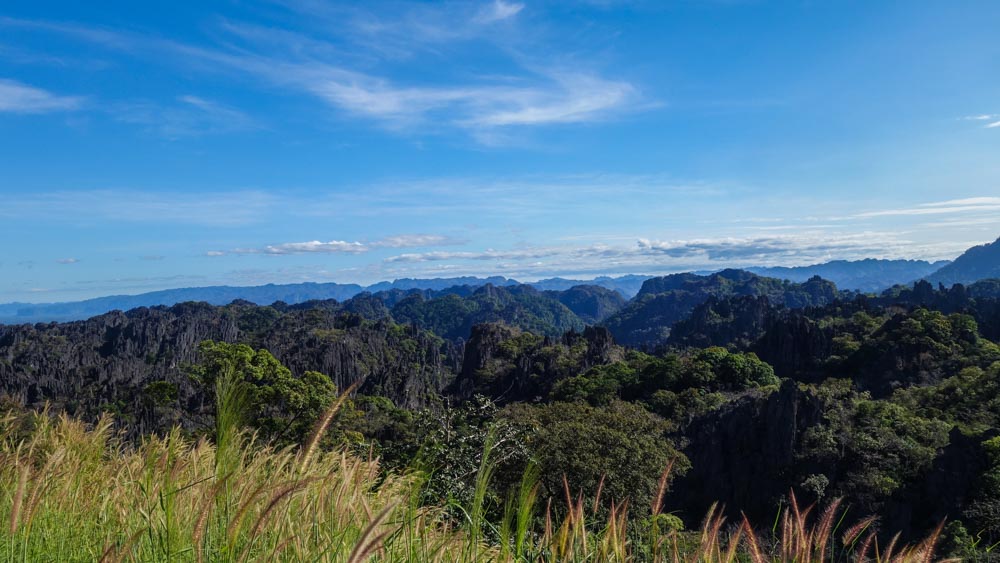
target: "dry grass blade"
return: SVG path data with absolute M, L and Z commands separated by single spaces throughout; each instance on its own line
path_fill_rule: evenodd
M 114 543 L 110 544 L 103 554 L 99 561 L 101 563 L 116 563 L 122 560 L 122 555 L 130 550 L 139 537 L 146 531 L 140 529 L 133 533 L 120 549 L 115 549 Z
M 376 530 L 388 517 L 396 505 L 392 504 L 383 508 L 369 524 L 362 533 L 348 559 L 348 563 L 359 563 L 366 560 L 371 553 L 380 545 L 386 534 L 386 533 L 376 535 Z

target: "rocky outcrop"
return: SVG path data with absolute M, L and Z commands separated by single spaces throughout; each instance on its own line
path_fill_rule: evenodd
M 779 313 L 771 307 L 769 299 L 763 296 L 745 296 L 743 297 L 721 299 L 713 297 L 693 310 L 689 317 L 676 323 L 671 332 L 668 344 L 675 346 L 696 348 L 717 346 L 747 349 L 760 338 Z
M 312 370 L 328 374 L 341 389 L 362 380 L 361 392 L 386 396 L 402 407 L 416 408 L 430 404 L 453 379 L 461 361 L 461 349 L 426 332 L 385 321 L 373 322 L 325 308 L 293 308 L 284 312 L 239 301 L 225 308 L 193 303 L 109 313 L 80 322 L 0 326 L 0 392 L 36 408 L 46 402 L 88 419 L 103 411 L 116 412 L 138 432 L 150 429 L 143 389 L 153 381 L 166 381 L 177 389 L 176 409 L 187 414 L 198 413 L 208 397 L 190 378 L 185 367 L 198 361 L 198 345 L 206 340 L 246 343 L 270 351 L 296 375 Z
M 779 377 L 795 377 L 801 380 L 814 381 L 822 379 L 821 364 L 832 353 L 832 342 L 829 335 L 815 322 L 802 314 L 788 314 L 773 321 L 763 335 L 751 348 L 760 358 L 771 365 Z
M 553 296 L 586 323 L 594 324 L 599 322 L 620 310 L 628 302 L 618 292 L 598 286 L 582 285 L 559 292 L 545 292 Z
M 610 331 L 601 327 L 587 327 L 583 332 L 569 331 L 559 339 L 535 336 L 503 324 L 491 323 L 473 326 L 470 340 L 465 345 L 463 366 L 451 392 L 461 399 L 467 399 L 475 394 L 482 394 L 497 402 L 536 401 L 547 397 L 554 383 L 565 377 L 579 374 L 594 366 L 622 360 L 624 350 L 615 344 Z
M 980 477 L 991 465 L 982 442 L 1000 435 L 996 429 L 976 434 L 965 434 L 955 427 L 949 435 L 949 443 L 936 458 L 931 469 L 922 480 L 906 488 L 889 503 L 884 512 L 884 529 L 899 531 L 905 538 L 922 534 L 946 520 L 967 519 L 965 511 L 980 493 L 978 489 Z M 968 522 L 974 530 L 977 522 Z
M 739 298 L 743 296 L 766 297 L 770 304 L 787 308 L 801 308 L 822 306 L 849 295 L 840 293 L 832 282 L 814 277 L 800 284 L 756 275 L 746 271 L 729 269 L 706 276 L 690 274 L 677 274 L 647 280 L 636 298 L 604 322 L 620 343 L 632 346 L 654 348 L 665 343 L 670 335 L 674 324 L 688 317 L 695 308 L 711 299 Z
M 823 410 L 821 402 L 810 393 L 801 391 L 794 382 L 785 381 L 779 391 L 764 396 L 752 394 L 732 402 L 712 413 L 694 421 L 683 434 L 689 445 L 683 451 L 692 464 L 691 470 L 672 485 L 671 502 L 687 521 L 696 522 L 703 516 L 706 507 L 717 501 L 737 518 L 741 510 L 752 520 L 764 521 L 773 517 L 779 502 L 801 480 L 796 458 L 805 429 L 820 423 Z

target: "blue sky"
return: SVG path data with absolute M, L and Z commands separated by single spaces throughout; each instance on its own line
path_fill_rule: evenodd
M 0 301 L 47 302 L 183 286 L 307 281 L 370 282 L 401 277 L 502 274 L 526 280 L 546 277 L 668 272 L 729 266 L 810 264 L 836 258 L 948 258 L 1000 235 L 1000 9 L 996 1 L 787 1 L 692 0 L 628 1 L 327 2 L 319 0 L 244 2 L 14 2 L 0 11 Z

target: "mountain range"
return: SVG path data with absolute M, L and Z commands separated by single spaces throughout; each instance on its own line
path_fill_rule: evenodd
M 641 293 L 644 284 L 654 276 L 632 274 L 616 277 L 603 276 L 590 280 L 550 278 L 524 284 L 514 279 L 499 276 L 420 279 L 407 278 L 381 282 L 367 286 L 355 284 L 323 283 L 273 284 L 246 287 L 230 286 L 195 287 L 163 290 L 135 295 L 116 295 L 73 302 L 53 303 L 16 303 L 0 304 L 0 324 L 80 320 L 111 311 L 197 301 L 217 305 L 224 305 L 238 299 L 260 304 L 280 302 L 291 305 L 317 300 L 347 300 L 364 293 L 419 290 L 441 291 L 453 287 L 481 287 L 487 285 L 498 287 L 529 285 L 540 291 L 564 291 L 582 285 L 600 287 L 617 293 L 625 299 L 630 299 Z M 832 282 L 840 289 L 869 293 L 877 293 L 896 285 L 905 285 L 921 279 L 946 285 L 957 283 L 969 284 L 981 279 L 1000 278 L 1000 239 L 993 243 L 971 248 L 953 262 L 941 261 L 868 259 L 855 261 L 838 260 L 808 266 L 788 267 L 756 267 L 745 269 L 761 276 L 803 283 L 816 276 Z M 598 319 L 591 315 L 585 322 L 593 322 Z
M 969 284 L 984 279 L 1000 278 L 1000 238 L 992 243 L 972 247 L 952 262 L 925 277 L 926 280 L 934 284 L 941 284 L 948 286 L 958 283 Z
M 837 260 L 815 265 L 796 267 L 771 267 L 747 268 L 748 271 L 764 276 L 778 278 L 801 283 L 814 276 L 818 276 L 836 283 L 839 288 L 867 292 L 879 292 L 896 284 L 907 284 L 936 272 L 950 263 L 946 261 L 929 262 L 921 260 L 889 260 L 866 259 L 857 261 Z

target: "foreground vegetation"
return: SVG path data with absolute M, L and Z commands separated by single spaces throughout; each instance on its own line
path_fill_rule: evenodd
M 513 489 L 498 521 L 489 521 L 486 491 L 491 474 L 491 444 L 482 454 L 473 502 L 466 506 L 423 506 L 419 501 L 425 481 L 421 473 L 383 473 L 376 459 L 364 459 L 341 450 L 319 451 L 319 440 L 342 401 L 338 401 L 322 415 L 309 439 L 301 446 L 278 449 L 258 443 L 221 415 L 215 439 L 192 442 L 175 431 L 163 437 L 150 437 L 134 448 L 118 440 L 107 417 L 91 427 L 65 416 L 10 414 L 0 419 L 0 484 L 1 552 L 6 561 L 466 561 L 861 561 L 931 561 L 941 528 L 917 546 L 880 545 L 871 518 L 841 530 L 842 513 L 836 501 L 822 512 L 798 506 L 794 497 L 768 534 L 759 532 L 746 521 L 731 523 L 715 508 L 707 516 L 700 531 L 684 533 L 676 516 L 660 513 L 670 467 L 660 476 L 660 488 L 650 507 L 631 506 L 628 499 L 602 499 L 603 481 L 590 502 L 564 482 L 566 510 L 556 511 L 551 500 L 538 498 L 537 471 L 530 467 L 519 486 Z M 221 392 L 222 402 L 235 396 Z
M 942 289 L 922 283 L 874 296 L 842 298 L 822 279 L 790 286 L 732 271 L 708 281 L 680 276 L 685 288 L 671 289 L 669 278 L 651 283 L 648 313 L 662 316 L 662 324 L 636 312 L 637 327 L 663 327 L 664 347 L 622 347 L 608 328 L 527 331 L 508 322 L 446 325 L 452 308 L 419 309 L 420 295 L 386 295 L 415 315 L 412 325 L 385 319 L 375 295 L 353 302 L 261 307 L 241 301 L 222 308 L 193 303 L 107 315 L 80 323 L 0 327 L 0 413 L 12 411 L 0 434 L 0 518 L 2 554 L 12 560 L 345 560 L 377 556 L 385 560 L 524 560 L 859 559 L 862 553 L 884 560 L 906 542 L 926 556 L 921 539 L 940 537 L 940 555 L 990 561 L 1000 545 L 1000 283 Z M 545 296 L 483 288 L 478 309 L 535 326 L 522 309 Z M 804 505 L 836 506 L 827 525 L 825 509 L 797 510 L 792 494 Z M 468 340 L 444 338 L 426 328 L 467 333 Z M 424 304 L 463 304 L 457 297 L 438 296 Z M 45 408 L 72 418 L 28 415 Z

